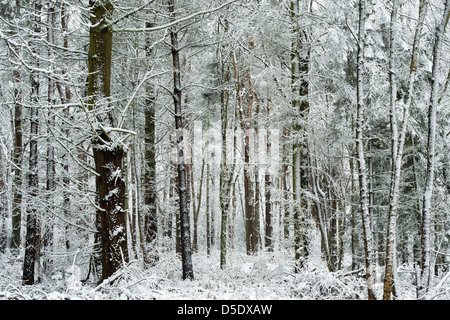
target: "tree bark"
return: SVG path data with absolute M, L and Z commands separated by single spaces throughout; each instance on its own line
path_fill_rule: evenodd
M 290 237 L 290 220 L 291 222 L 290 213 L 289 196 L 288 183 L 289 179 L 288 164 L 288 136 L 287 129 L 283 127 L 281 140 L 282 148 L 282 159 L 280 183 L 282 192 L 281 209 L 283 213 L 283 239 L 287 241 Z
M 450 0 L 446 0 L 442 21 L 437 24 L 435 35 L 433 51 L 433 60 L 431 82 L 431 90 L 428 108 L 428 127 L 427 150 L 427 163 L 425 188 L 423 196 L 422 218 L 421 257 L 421 271 L 418 292 L 418 298 L 424 298 L 429 289 L 431 262 L 431 229 L 433 221 L 432 202 L 435 168 L 436 158 L 435 146 L 436 144 L 436 128 L 437 106 L 437 101 L 439 89 L 439 83 L 438 76 L 442 52 L 442 45 L 445 28 L 449 18 Z
M 265 184 L 265 240 L 265 246 L 268 251 L 273 251 L 273 235 L 272 210 L 271 189 L 272 183 L 271 179 L 270 165 L 269 164 L 271 160 L 271 138 L 270 129 L 268 124 L 270 115 L 270 100 L 268 96 L 266 115 L 266 158 L 268 161 L 265 165 L 265 174 L 264 178 Z
M 2 254 L 6 251 L 7 245 L 7 238 L 8 232 L 7 223 L 8 209 L 7 194 L 8 176 L 7 161 L 5 161 L 7 155 L 3 153 L 3 148 L 0 148 L 0 254 Z M 3 135 L 3 130 L 0 130 L 1 134 Z
M 33 71 L 31 75 L 31 107 L 29 152 L 28 185 L 27 213 L 26 228 L 26 237 L 22 281 L 24 285 L 33 285 L 35 282 L 35 265 L 39 264 L 40 240 L 40 223 L 37 208 L 38 186 L 38 145 L 39 123 L 39 116 L 38 107 L 40 83 L 39 72 Z M 41 14 L 42 6 L 38 0 L 34 2 L 35 17 L 33 22 L 36 35 L 40 34 L 41 28 Z M 37 48 L 33 48 L 35 54 Z
M 69 155 L 67 154 L 62 155 L 63 169 L 63 176 L 62 180 L 63 186 L 63 215 L 65 219 L 69 218 L 70 207 L 71 199 L 69 189 L 70 184 L 69 171 Z M 67 105 L 71 100 L 71 93 L 70 88 L 68 84 L 68 71 L 66 67 L 62 69 L 63 78 L 65 83 L 62 87 L 60 83 L 56 83 L 56 88 L 58 91 L 60 98 L 62 104 Z M 68 15 L 65 4 L 61 4 L 61 20 L 60 22 L 62 30 L 63 36 L 63 49 L 68 50 L 69 49 L 68 34 Z M 65 226 L 66 238 L 66 249 L 70 249 L 70 243 L 67 235 L 70 227 L 67 222 Z M 68 120 L 70 117 L 70 107 L 66 106 L 64 110 L 64 115 Z M 68 137 L 70 133 L 70 129 L 66 126 L 62 130 Z
M 246 251 L 247 255 L 252 255 L 257 249 L 255 244 L 256 238 L 254 234 L 254 193 L 253 186 L 250 175 L 250 127 L 252 111 L 250 107 L 252 100 L 249 101 L 249 106 L 245 107 L 243 103 L 243 90 L 244 86 L 238 68 L 238 64 L 235 53 L 233 54 L 234 83 L 237 102 L 237 106 L 239 114 L 242 140 L 243 168 L 244 192 L 244 204 L 243 204 L 245 219 L 246 243 Z
M 14 81 L 16 86 L 14 89 L 14 138 L 13 161 L 14 164 L 13 169 L 14 174 L 13 181 L 12 222 L 12 232 L 10 248 L 18 253 L 21 243 L 21 233 L 22 211 L 22 169 L 23 151 L 22 118 L 22 92 L 19 87 L 21 82 L 21 76 L 19 70 L 14 70 Z
M 359 0 L 359 16 L 357 62 L 357 99 L 356 132 L 356 145 L 357 163 L 359 179 L 360 202 L 363 234 L 363 238 L 365 253 L 366 281 L 368 296 L 368 300 L 375 300 L 376 296 L 374 291 L 375 277 L 375 260 L 373 238 L 371 228 L 371 217 L 369 211 L 368 184 L 368 175 L 364 151 L 364 138 L 363 133 L 365 104 L 364 100 L 363 87 L 364 51 L 366 11 L 366 0 Z
M 211 159 L 211 152 L 209 147 L 211 138 L 210 117 L 210 100 L 208 97 L 207 108 L 207 121 L 205 149 L 206 159 L 206 219 L 206 229 L 207 255 L 209 256 L 211 252 L 212 241 L 211 212 L 211 190 L 210 186 L 211 182 L 211 169 L 210 171 L 211 165 L 210 163 Z
M 187 195 L 186 168 L 184 152 L 184 144 L 182 116 L 182 106 L 181 75 L 179 51 L 178 37 L 178 33 L 175 27 L 171 27 L 169 30 L 171 41 L 171 49 L 173 68 L 173 76 L 174 90 L 173 94 L 175 121 L 177 153 L 178 192 L 179 196 L 180 228 L 181 251 L 182 259 L 182 276 L 183 280 L 188 279 L 194 279 L 194 275 L 192 261 L 191 250 L 189 209 Z M 174 0 L 168 0 L 170 16 L 172 21 L 176 19 Z
M 156 250 L 156 241 L 158 230 L 157 208 L 156 175 L 156 116 L 155 101 L 156 99 L 154 89 L 150 84 L 147 89 L 146 108 L 144 113 L 145 121 L 145 136 L 144 141 L 145 145 L 144 158 L 145 156 L 144 165 L 144 214 L 146 221 L 145 225 L 146 233 L 146 250 L 144 259 L 146 263 L 155 263 L 158 258 Z M 146 52 L 147 59 L 151 59 L 152 55 L 150 44 L 147 45 Z M 146 27 L 152 27 L 154 24 L 146 22 Z
M 419 17 L 414 37 L 408 83 L 407 101 L 404 108 L 400 136 L 398 132 L 398 126 L 396 116 L 396 96 L 397 98 L 395 67 L 395 42 L 396 34 L 395 30 L 396 26 L 398 1 L 394 0 L 392 6 L 391 22 L 390 47 L 389 77 L 390 83 L 390 103 L 391 107 L 390 116 L 392 147 L 391 152 L 392 160 L 391 183 L 389 201 L 388 224 L 386 251 L 386 261 L 383 300 L 391 300 L 394 292 L 394 283 L 396 251 L 395 245 L 396 241 L 397 215 L 397 209 L 400 186 L 400 178 L 403 156 L 403 151 L 406 137 L 413 92 L 418 61 L 418 55 L 421 33 L 428 5 L 426 0 L 421 0 L 419 11 Z
M 12 232 L 10 245 L 10 249 L 16 253 L 18 253 L 20 248 L 21 242 L 22 205 L 22 166 L 23 154 L 22 115 L 23 112 L 22 105 L 21 74 L 19 69 L 13 70 L 14 88 L 14 128 L 13 132 L 14 138 L 13 161 L 14 164 L 13 169 L 14 175 L 12 187 L 13 192 L 12 211 Z M 16 0 L 15 9 L 15 15 L 19 17 L 21 13 L 20 8 L 20 4 L 18 0 Z
M 124 151 L 121 145 L 112 140 L 106 130 L 102 129 L 96 132 L 97 137 L 92 141 L 95 165 L 97 173 L 96 182 L 99 200 L 101 228 L 102 266 L 102 276 L 103 280 L 107 279 L 128 261 L 128 256 L 125 201 L 125 179 L 123 171 Z M 103 0 L 101 1 L 90 1 L 91 9 L 91 15 L 90 40 L 88 56 L 88 67 L 89 71 L 88 82 L 88 106 L 92 112 L 106 106 L 101 105 L 103 99 L 109 100 L 111 89 L 112 36 L 112 28 L 109 24 L 114 9 L 111 1 Z M 97 114 L 97 121 L 104 127 L 113 127 L 114 119 L 111 112 Z
M 296 272 L 304 267 L 308 253 L 305 229 L 305 219 L 307 211 L 307 206 L 303 191 L 307 189 L 308 185 L 307 171 L 308 159 L 308 151 L 307 134 L 305 125 L 309 110 L 309 81 L 307 77 L 309 73 L 310 51 L 307 47 L 308 35 L 308 31 L 304 30 L 300 30 L 299 20 L 300 14 L 299 0 L 295 0 L 290 2 L 290 15 L 292 31 L 291 50 L 291 88 L 292 96 L 291 105 L 295 116 L 293 120 L 293 144 L 292 173 L 294 224 L 294 241 L 296 268 Z
M 226 87 L 227 83 L 230 81 L 231 75 L 229 67 L 223 59 L 223 52 L 225 48 L 223 46 L 218 49 L 218 55 L 221 60 L 218 71 L 222 88 L 220 93 L 221 109 L 221 130 L 222 142 L 221 146 L 220 181 L 220 193 L 219 197 L 221 213 L 220 248 L 221 253 L 220 260 L 221 269 L 225 267 L 227 263 L 227 258 L 228 234 L 227 230 L 230 216 L 229 211 L 231 203 L 230 198 L 236 160 L 231 166 L 229 163 L 227 148 L 229 142 L 227 133 L 229 120 L 228 110 L 229 102 L 229 93 Z M 228 32 L 228 21 L 224 21 L 225 25 L 224 32 Z M 235 154 L 236 140 L 236 135 L 234 135 L 234 151 Z
M 255 113 L 253 119 L 253 141 L 254 149 L 253 154 L 255 155 L 252 161 L 251 161 L 254 168 L 254 210 L 253 231 L 254 239 L 255 241 L 253 245 L 255 251 L 259 250 L 262 246 L 261 235 L 260 220 L 260 216 L 262 199 L 260 189 L 260 163 L 258 159 L 260 154 L 259 145 L 259 125 L 260 103 L 259 99 L 254 91 L 254 85 L 251 80 L 250 68 L 248 76 L 251 100 L 250 106 L 250 110 L 254 109 L 253 108 L 252 103 L 254 99 L 256 104 Z M 251 41 L 251 50 L 253 50 L 255 45 Z
M 54 209 L 54 193 L 56 186 L 56 177 L 55 154 L 54 139 L 51 130 L 56 126 L 56 120 L 52 109 L 50 108 L 47 115 L 47 169 L 46 167 L 47 175 L 46 187 L 47 195 L 47 200 L 49 208 L 53 211 Z M 42 250 L 41 254 L 43 258 L 43 267 L 42 272 L 47 276 L 51 274 L 51 268 L 52 262 L 51 253 L 53 249 L 53 227 L 54 223 L 53 219 L 45 219 L 48 221 L 42 221 L 43 228 L 42 237 Z M 47 28 L 47 41 L 51 44 L 55 44 L 55 8 L 51 5 L 48 9 Z M 50 77 L 48 78 L 47 101 L 50 106 L 56 105 L 56 87 L 55 80 Z M 50 49 L 48 51 L 49 61 L 53 61 L 53 56 Z M 54 65 L 52 62 L 49 69 L 54 73 Z

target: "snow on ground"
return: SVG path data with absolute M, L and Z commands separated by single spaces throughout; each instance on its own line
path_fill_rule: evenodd
M 138 261 L 132 261 L 109 279 L 101 284 L 90 282 L 81 283 L 86 273 L 86 265 L 71 265 L 66 268 L 64 277 L 58 274 L 32 286 L 21 286 L 23 256 L 14 257 L 9 254 L 0 255 L 0 300 L 215 300 L 352 300 L 367 299 L 365 280 L 361 273 L 347 271 L 329 272 L 322 261 L 316 257 L 310 257 L 308 268 L 300 273 L 293 273 L 293 262 L 288 251 L 263 252 L 253 256 L 249 256 L 242 252 L 230 252 L 226 269 L 221 269 L 219 264 L 220 252 L 214 249 L 209 257 L 202 251 L 193 255 L 194 275 L 196 279 L 183 281 L 180 258 L 173 252 L 160 253 L 159 261 L 155 266 L 146 268 Z M 415 300 L 415 289 L 413 285 L 413 270 L 402 266 L 399 270 L 398 289 L 401 293 L 401 299 Z M 435 279 L 429 298 L 450 300 L 450 272 L 444 276 Z M 377 293 L 381 299 L 383 287 L 381 271 L 379 268 L 376 289 Z
M 209 257 L 201 253 L 193 254 L 194 280 L 181 281 L 181 260 L 173 253 L 161 253 L 159 262 L 154 267 L 144 268 L 139 261 L 132 261 L 111 278 L 115 280 L 101 284 L 87 283 L 81 284 L 79 266 L 66 268 L 72 272 L 64 281 L 60 276 L 32 286 L 21 287 L 21 260 L 6 255 L 0 256 L 0 299 L 42 299 L 54 300 L 71 299 L 94 300 L 140 300 L 196 300 L 200 299 L 241 300 L 280 300 L 303 299 L 313 300 L 344 299 L 366 299 L 364 279 L 353 275 L 345 275 L 345 272 L 331 273 L 324 268 L 317 268 L 294 274 L 292 261 L 286 258 L 289 254 L 264 252 L 254 256 L 248 256 L 244 253 L 232 252 L 228 258 L 227 268 L 221 269 L 219 263 L 219 252 L 214 250 Z

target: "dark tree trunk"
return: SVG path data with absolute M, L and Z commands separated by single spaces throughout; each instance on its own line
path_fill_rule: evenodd
M 30 151 L 29 156 L 28 189 L 27 210 L 26 233 L 26 238 L 22 281 L 24 285 L 33 285 L 35 281 L 35 270 L 36 262 L 39 263 L 38 259 L 40 250 L 40 229 L 37 209 L 38 185 L 38 148 L 39 114 L 37 106 L 39 97 L 40 81 L 39 75 L 35 70 L 31 75 L 31 104 L 30 139 L 29 143 Z M 41 17 L 40 17 L 42 6 L 37 0 L 34 5 L 35 12 L 34 29 L 36 35 L 40 33 L 41 29 Z M 35 54 L 37 49 L 33 48 Z
M 22 203 L 22 160 L 23 156 L 22 121 L 22 93 L 20 87 L 21 77 L 19 71 L 15 70 L 14 73 L 14 80 L 16 87 L 14 91 L 15 106 L 14 107 L 14 142 L 13 159 L 14 167 L 13 190 L 12 213 L 12 236 L 10 245 L 11 249 L 18 252 L 21 244 L 21 227 L 22 215 L 21 211 Z
M 122 177 L 123 171 L 124 151 L 121 146 L 112 141 L 107 133 L 103 129 L 96 132 L 97 136 L 92 142 L 96 170 L 98 174 L 96 180 L 99 199 L 99 209 L 101 229 L 102 265 L 102 279 L 108 278 L 120 268 L 124 262 L 128 262 L 128 255 L 125 204 L 125 182 Z M 102 99 L 110 97 L 112 49 L 112 28 L 108 23 L 112 16 L 113 6 L 110 1 L 90 1 L 91 11 L 90 45 L 88 55 L 89 74 L 88 79 L 88 103 L 90 110 L 95 111 L 99 108 Z M 105 114 L 97 114 L 97 120 L 104 127 L 114 127 L 114 120 L 110 111 Z
M 94 146 L 94 157 L 96 170 L 98 174 L 96 182 L 98 188 L 100 212 L 101 230 L 102 264 L 102 275 L 103 279 L 108 278 L 124 265 L 122 264 L 128 261 L 128 257 L 126 225 L 126 216 L 124 208 L 125 192 L 125 182 L 117 172 L 122 171 L 122 162 L 124 157 L 124 153 L 123 149 L 118 147 L 113 149 L 105 148 L 100 144 Z
M 273 234 L 272 213 L 271 190 L 271 180 L 270 167 L 269 162 L 270 164 L 271 150 L 271 142 L 270 129 L 266 127 L 266 148 L 268 163 L 265 164 L 266 168 L 265 175 L 265 246 L 268 251 L 273 251 Z M 270 115 L 270 100 L 268 100 L 267 108 L 266 113 L 267 118 L 266 120 L 268 123 Z
M 34 283 L 35 267 L 39 244 L 39 223 L 37 214 L 36 201 L 38 194 L 38 145 L 37 141 L 38 129 L 38 109 L 35 107 L 31 107 L 31 135 L 29 144 L 30 146 L 29 171 L 28 176 L 29 199 L 27 203 L 26 239 L 23 272 L 23 284 L 28 285 L 33 285 Z M 32 75 L 32 95 L 38 96 L 39 89 L 39 80 L 36 75 Z M 32 101 L 35 103 L 38 101 Z
M 145 217 L 146 221 L 145 225 L 146 233 L 146 242 L 145 263 L 154 263 L 158 258 L 156 251 L 156 241 L 158 229 L 157 220 L 157 207 L 156 198 L 157 194 L 156 189 L 156 127 L 155 123 L 156 117 L 155 101 L 156 99 L 154 90 L 151 84 L 147 89 L 147 94 L 145 114 L 145 136 L 144 140 L 145 144 L 144 183 L 144 199 Z M 149 60 L 152 56 L 152 52 L 149 43 L 146 49 L 146 55 Z M 152 23 L 147 22 L 145 27 L 153 27 Z
M 21 245 L 21 235 L 22 207 L 22 171 L 23 149 L 22 124 L 22 91 L 20 87 L 22 82 L 20 71 L 16 68 L 13 72 L 14 84 L 15 85 L 14 92 L 14 128 L 13 132 L 14 138 L 13 161 L 14 165 L 13 167 L 14 175 L 12 188 L 13 192 L 12 211 L 12 233 L 10 245 L 11 250 L 18 253 Z M 16 0 L 15 11 L 16 16 L 21 15 L 19 1 Z
M 182 263 L 182 280 L 194 278 L 191 253 L 190 224 L 187 192 L 186 169 L 184 151 L 184 145 L 182 113 L 182 99 L 181 84 L 180 63 L 178 39 L 178 34 L 175 27 L 171 27 L 170 32 L 172 51 L 173 73 L 174 89 L 173 96 L 175 116 L 176 139 L 178 184 L 180 223 L 180 235 Z M 174 0 L 169 0 L 169 11 L 173 21 L 175 18 L 175 13 Z
M 7 165 L 7 161 L 5 161 L 6 156 L 3 152 L 3 150 L 0 150 L 0 228 L 0 254 L 5 252 L 7 244 L 7 223 L 6 225 L 8 209 L 7 204 Z

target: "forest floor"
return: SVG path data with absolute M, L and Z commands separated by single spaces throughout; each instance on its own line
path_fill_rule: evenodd
M 264 252 L 254 256 L 248 256 L 244 253 L 236 252 L 229 253 L 227 268 L 221 269 L 219 265 L 219 250 L 212 250 L 210 257 L 202 253 L 193 254 L 194 280 L 181 281 L 181 262 L 179 257 L 171 252 L 162 253 L 157 264 L 152 267 L 144 268 L 139 261 L 132 261 L 112 277 L 115 281 L 107 281 L 101 284 L 81 282 L 82 276 L 79 268 L 75 266 L 75 275 L 55 276 L 32 286 L 21 286 L 21 260 L 7 255 L 0 255 L 0 300 L 161 300 L 303 300 L 358 300 L 367 298 L 365 282 L 363 272 L 357 273 L 347 271 L 329 272 L 321 261 L 310 261 L 307 269 L 298 273 L 294 273 L 293 263 L 286 252 Z M 414 289 L 405 281 L 402 287 L 402 299 L 414 299 Z M 450 295 L 450 288 L 441 284 L 438 299 L 448 299 Z M 376 290 L 381 294 L 382 290 L 382 282 L 378 281 Z

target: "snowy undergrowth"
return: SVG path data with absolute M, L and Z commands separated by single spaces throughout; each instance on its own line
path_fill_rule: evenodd
M 180 258 L 172 252 L 161 253 L 157 265 L 145 268 L 139 261 L 132 261 L 102 284 L 80 282 L 83 275 L 77 274 L 80 270 L 78 266 L 71 266 L 74 276 L 67 275 L 65 279 L 54 277 L 31 286 L 21 286 L 22 257 L 13 257 L 9 255 L 0 255 L 0 300 L 72 300 L 76 299 L 87 300 L 195 300 L 203 299 L 238 300 L 332 300 L 367 299 L 365 280 L 360 273 L 342 271 L 331 273 L 317 261 L 311 264 L 307 270 L 294 274 L 292 261 L 286 258 L 288 254 L 280 252 L 266 252 L 253 256 L 248 256 L 244 253 L 234 252 L 229 255 L 226 269 L 221 269 L 219 263 L 219 252 L 214 249 L 209 257 L 203 253 L 193 254 L 193 262 L 195 279 L 183 281 Z M 432 288 L 429 294 L 428 299 L 450 299 L 450 272 L 442 277 L 434 279 Z M 398 285 L 401 291 L 403 299 L 416 299 L 411 270 L 400 268 Z M 382 294 L 382 282 L 379 278 L 376 287 L 377 292 Z
M 146 269 L 139 261 L 132 261 L 101 285 L 90 283 L 81 284 L 75 277 L 71 280 L 54 279 L 30 286 L 21 286 L 21 260 L 1 256 L 0 285 L 0 299 L 42 299 L 59 300 L 64 299 L 109 300 L 113 299 L 178 300 L 216 299 L 227 300 L 256 300 L 260 299 L 273 300 L 305 299 L 312 300 L 345 299 L 365 299 L 365 288 L 363 279 L 343 273 L 331 273 L 324 269 L 316 268 L 298 273 L 293 272 L 292 261 L 287 261 L 286 256 L 279 252 L 248 256 L 244 253 L 235 252 L 229 255 L 226 269 L 221 269 L 219 263 L 219 252 L 213 250 L 210 256 L 200 253 L 193 254 L 193 259 L 195 280 L 181 281 L 181 263 L 179 257 L 172 253 L 163 253 L 155 266 Z

